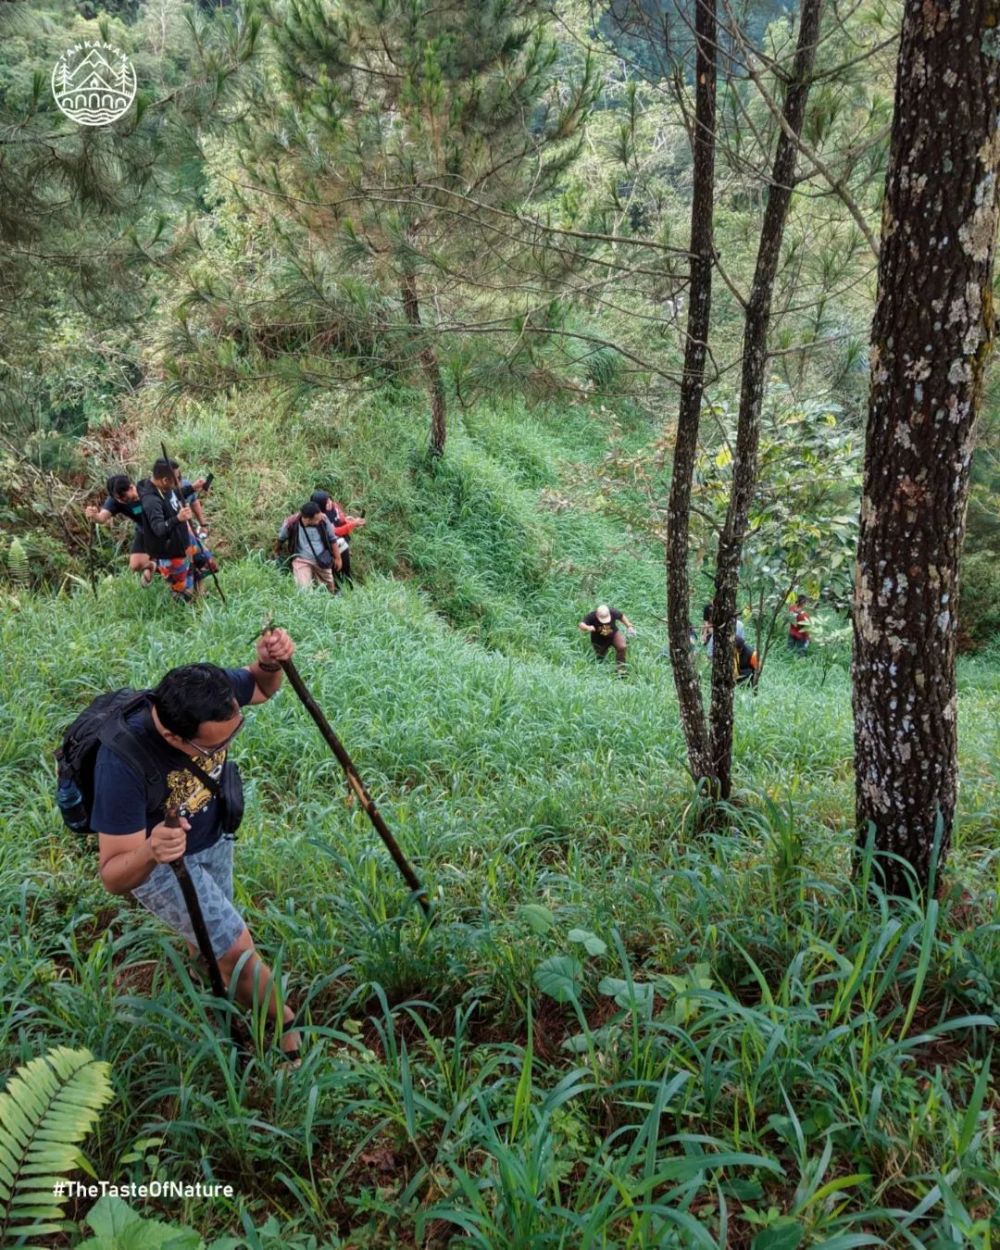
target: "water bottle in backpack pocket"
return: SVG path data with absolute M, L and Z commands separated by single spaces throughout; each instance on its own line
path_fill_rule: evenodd
M 83 795 L 73 778 L 66 771 L 60 759 L 58 774 L 58 781 L 56 795 L 56 802 L 66 826 L 73 831 L 79 833 L 89 832 L 89 815 Z

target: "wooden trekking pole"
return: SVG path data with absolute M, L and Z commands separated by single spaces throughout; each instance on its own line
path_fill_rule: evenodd
M 90 584 L 95 597 L 99 597 L 97 585 L 97 581 L 95 559 L 95 546 L 99 541 L 99 534 L 96 522 L 91 524 L 87 547 L 88 551 L 88 571 Z
M 349 786 L 365 811 L 407 884 L 416 897 L 426 917 L 430 919 L 432 912 L 425 890 L 368 793 L 348 753 L 327 720 L 323 712 L 310 693 L 292 660 L 279 661 L 293 688 L 343 769 Z M 262 631 L 266 635 L 274 627 L 268 622 Z
M 202 959 L 205 964 L 214 996 L 228 1004 L 228 994 L 212 945 L 195 884 L 189 873 L 183 856 L 169 863 L 176 878 L 182 893 Z M 240 1020 L 231 1012 L 229 1016 L 229 1029 L 231 1040 L 242 1051 L 248 1050 L 249 1038 Z M 180 828 L 180 820 L 176 806 L 171 805 L 166 808 L 164 824 L 171 828 Z
M 195 527 L 189 525 L 189 529 L 202 555 L 206 556 L 206 560 L 210 559 Z M 229 606 L 216 573 L 214 569 L 209 568 L 209 572 L 212 577 L 224 606 Z M 178 469 L 172 469 L 174 484 L 179 496 L 181 504 L 183 505 L 182 483 Z M 161 439 L 161 451 L 164 459 L 168 465 L 173 465 L 164 443 Z

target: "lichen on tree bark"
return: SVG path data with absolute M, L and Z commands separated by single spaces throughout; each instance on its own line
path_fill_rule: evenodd
M 881 863 L 888 889 L 899 893 L 929 885 L 936 830 L 940 829 L 942 855 L 947 851 L 954 819 L 957 788 L 955 649 L 958 578 L 975 422 L 994 325 L 990 294 L 997 223 L 1000 158 L 1000 65 L 987 40 L 998 18 L 993 0 L 964 0 L 961 5 L 908 0 L 904 9 L 871 353 L 871 378 L 855 596 L 853 689 L 858 843 L 864 844 L 873 828 L 876 850 L 894 855 Z

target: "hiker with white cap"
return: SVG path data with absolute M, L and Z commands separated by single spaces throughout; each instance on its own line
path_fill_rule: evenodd
M 587 614 L 579 623 L 579 629 L 590 634 L 596 658 L 602 661 L 611 647 L 615 648 L 617 669 L 619 676 L 624 674 L 627 646 L 624 633 L 617 627 L 620 621 L 630 636 L 635 636 L 635 628 L 624 613 L 605 604 L 600 604 L 595 610 Z

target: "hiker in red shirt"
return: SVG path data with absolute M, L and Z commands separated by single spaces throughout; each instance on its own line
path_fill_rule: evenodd
M 787 640 L 789 649 L 798 653 L 804 653 L 808 648 L 810 640 L 810 618 L 806 610 L 807 597 L 800 593 L 788 609 L 790 616 L 789 631 Z

